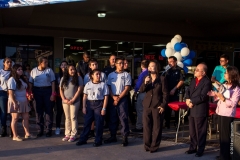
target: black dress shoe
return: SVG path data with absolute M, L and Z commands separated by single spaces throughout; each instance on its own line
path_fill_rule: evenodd
M 39 137 L 43 136 L 43 132 L 41 131 L 37 133 L 37 137 Z
M 104 140 L 105 145 L 106 144 L 110 143 L 117 142 L 117 140 L 116 136 L 112 136 L 106 140 Z
M 46 137 L 51 137 L 52 135 L 52 131 L 48 131 L 46 134 Z
M 87 144 L 87 142 L 79 141 L 75 144 L 78 146 L 82 145 Z
M 192 154 L 198 152 L 195 150 L 189 150 L 184 153 L 186 154 Z
M 123 147 L 128 146 L 128 137 L 127 136 L 123 136 L 122 145 Z
M 195 157 L 200 157 L 204 154 L 202 153 L 197 153 L 196 152 Z
M 102 142 L 97 142 L 99 143 L 94 143 L 93 145 L 94 147 L 98 147 L 102 145 Z

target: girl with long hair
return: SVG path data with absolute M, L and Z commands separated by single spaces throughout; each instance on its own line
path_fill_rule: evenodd
M 56 81 L 55 79 L 56 89 L 56 95 L 57 93 L 56 98 L 56 127 L 55 134 L 58 135 L 60 134 L 61 130 L 60 131 L 61 120 L 63 112 L 62 100 L 60 94 L 59 87 L 58 87 L 60 83 L 60 81 L 63 76 L 63 74 L 66 69 L 68 64 L 67 61 L 62 61 L 59 67 L 59 71 L 56 75 L 55 73 Z
M 80 105 L 80 93 L 82 92 L 83 88 L 83 81 L 81 77 L 82 76 L 78 76 L 76 69 L 74 65 L 69 65 L 64 73 L 63 77 L 61 78 L 60 85 L 60 93 L 62 100 L 63 109 L 65 114 L 65 137 L 61 140 L 64 141 L 74 142 L 76 139 L 78 124 L 77 118 L 78 112 Z
M 17 132 L 17 123 L 20 115 L 21 115 L 23 119 L 22 123 L 25 131 L 25 139 L 29 139 L 36 138 L 36 137 L 30 134 L 29 131 L 29 113 L 30 109 L 26 95 L 27 83 L 25 79 L 23 77 L 23 73 L 22 66 L 18 64 L 15 64 L 12 69 L 10 75 L 10 77 L 7 83 L 9 95 L 8 106 L 8 113 L 11 113 L 12 119 L 11 123 L 11 127 L 13 134 L 13 140 L 16 141 L 23 141 L 23 138 L 20 137 Z

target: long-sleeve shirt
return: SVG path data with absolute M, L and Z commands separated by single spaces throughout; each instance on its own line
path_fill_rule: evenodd
M 219 100 L 217 106 L 216 113 L 221 116 L 232 117 L 234 117 L 236 113 L 236 107 L 238 103 L 240 96 L 240 89 L 238 86 L 233 89 L 229 89 L 230 93 L 230 98 L 226 98 L 224 103 L 222 100 Z
M 142 84 L 144 80 L 144 76 L 145 78 L 148 74 L 148 70 L 147 69 L 143 69 L 139 76 L 136 84 L 134 90 L 136 92 L 138 92 L 140 87 Z

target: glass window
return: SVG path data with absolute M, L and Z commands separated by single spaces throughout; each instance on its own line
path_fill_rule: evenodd
M 133 58 L 134 48 L 133 50 L 134 46 L 134 43 L 132 42 L 124 42 L 120 41 L 122 42 L 118 42 L 118 56 L 127 57 L 131 58 L 132 56 Z
M 83 59 L 83 53 L 86 52 L 90 54 L 90 40 L 82 39 L 69 39 L 65 38 L 64 41 L 64 57 L 66 61 L 70 64 L 72 64 L 77 65 L 75 64 L 79 61 Z
M 151 60 L 156 60 L 160 63 L 161 67 L 161 70 L 163 70 L 163 67 L 166 66 L 167 62 L 166 64 L 166 58 L 163 58 L 161 55 L 161 50 L 165 48 L 166 48 L 166 44 L 162 44 L 148 43 L 144 43 L 144 59 Z

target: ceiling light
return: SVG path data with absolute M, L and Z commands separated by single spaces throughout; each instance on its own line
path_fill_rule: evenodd
M 142 50 L 142 48 L 133 48 L 135 49 L 130 49 L 133 50 Z
M 102 47 L 98 47 L 101 48 L 110 48 L 112 46 L 100 46 Z
M 98 15 L 99 18 L 104 18 L 106 16 L 106 12 L 102 11 L 99 11 L 97 15 Z
M 118 42 L 118 44 L 123 44 L 123 42 Z
M 64 45 L 68 47 L 71 45 L 69 44 Z
M 79 39 L 77 40 L 75 41 L 77 42 L 87 42 L 89 40 Z
M 155 45 L 152 45 L 155 47 L 159 47 L 166 46 L 166 44 L 159 44 Z
M 64 50 L 66 49 L 65 47 Z
M 96 49 L 89 49 L 91 50 L 86 50 L 89 51 L 96 51 Z
M 85 53 L 83 52 L 77 52 L 80 53 Z
M 73 55 L 77 55 L 79 53 L 72 53 Z
M 124 51 L 114 51 L 117 52 L 126 52 Z

